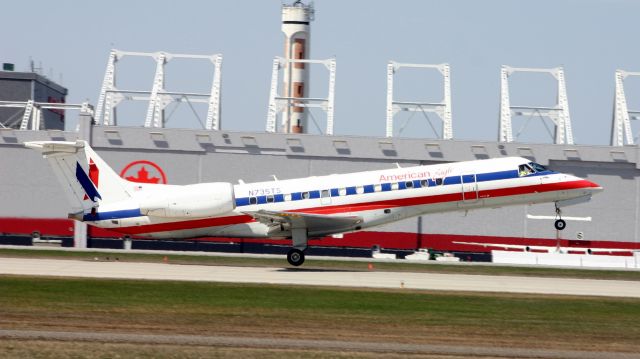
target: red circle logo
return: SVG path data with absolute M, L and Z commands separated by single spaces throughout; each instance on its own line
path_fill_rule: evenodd
M 166 176 L 163 170 L 156 164 L 150 161 L 143 160 L 139 160 L 130 163 L 121 171 L 120 176 L 128 181 L 142 183 L 163 184 L 167 184 Z

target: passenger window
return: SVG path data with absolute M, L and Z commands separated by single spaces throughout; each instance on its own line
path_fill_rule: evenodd
M 398 190 L 399 188 L 399 184 L 396 182 L 395 182 L 391 184 L 391 190 Z
M 252 206 L 253 205 L 257 204 L 257 198 L 255 197 L 251 197 L 249 198 L 249 202 Z
M 421 180 L 420 182 L 420 186 L 423 187 L 428 187 L 428 180 Z
M 405 187 L 409 189 L 409 188 L 413 188 L 413 183 L 412 181 L 409 181 L 405 182 Z
M 330 195 L 329 190 L 322 190 L 321 193 L 321 197 L 324 198 L 329 197 Z
M 301 197 L 302 195 L 302 199 L 309 199 L 310 197 L 310 196 L 309 192 L 302 192 Z
M 266 198 L 266 202 L 269 203 L 273 203 L 275 200 L 273 195 L 268 195 Z
M 435 180 L 435 184 L 438 185 L 443 185 L 444 181 L 444 179 L 442 178 L 436 178 Z

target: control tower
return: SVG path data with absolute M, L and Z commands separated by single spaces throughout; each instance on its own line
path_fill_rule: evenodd
M 310 38 L 310 23 L 314 18 L 314 10 L 312 4 L 306 5 L 301 0 L 297 0 L 291 5 L 282 5 L 282 30 L 285 35 L 285 60 L 300 60 L 309 58 Z M 284 74 L 284 97 L 299 98 L 308 97 L 309 65 L 305 63 L 286 62 Z M 293 100 L 292 103 L 284 113 L 283 122 L 284 125 L 283 132 L 288 133 L 306 133 L 308 128 L 307 125 L 307 111 L 300 101 Z

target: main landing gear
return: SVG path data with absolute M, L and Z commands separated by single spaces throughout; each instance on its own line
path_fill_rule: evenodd
M 555 229 L 559 231 L 564 230 L 566 227 L 566 221 L 562 219 L 561 210 L 558 206 L 557 203 L 555 208 L 556 212 L 556 218 L 557 218 L 554 224 Z
M 304 251 L 294 248 L 292 248 L 287 254 L 287 261 L 293 266 L 299 266 L 303 264 L 305 260 L 305 256 Z
M 287 256 L 287 261 L 293 266 L 299 266 L 303 264 L 305 260 L 305 256 L 304 252 L 308 245 L 308 239 L 307 228 L 292 228 L 292 236 L 293 248 L 288 251 Z

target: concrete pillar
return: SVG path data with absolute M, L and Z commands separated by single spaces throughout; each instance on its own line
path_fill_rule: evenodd
M 88 227 L 86 223 L 74 220 L 74 247 L 78 248 L 87 249 L 87 237 Z
M 132 248 L 132 239 L 129 237 L 124 237 L 123 240 L 123 249 L 126 250 L 131 250 Z
M 78 119 L 78 139 L 87 141 L 91 146 L 92 142 L 92 134 L 93 122 L 94 120 L 90 114 L 86 112 L 81 112 Z
M 84 140 L 91 144 L 92 130 L 94 120 L 90 114 L 86 112 L 81 112 L 79 116 L 78 123 L 78 132 L 77 136 L 79 140 Z M 88 241 L 87 242 L 88 227 L 86 223 L 74 220 L 74 247 L 86 249 Z

